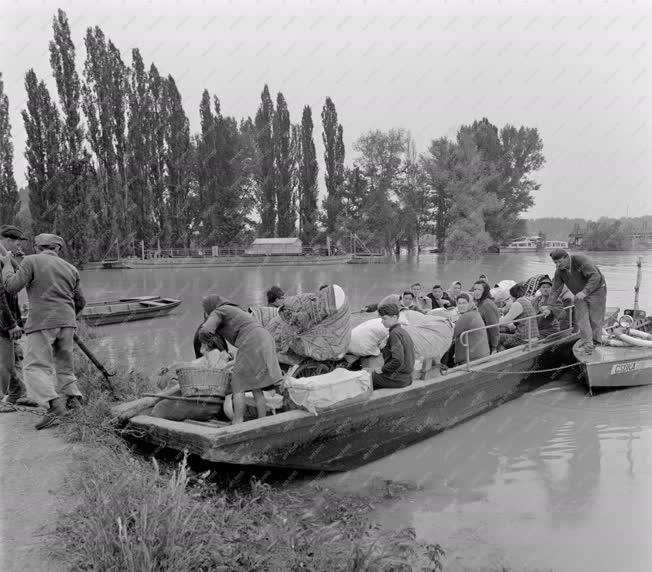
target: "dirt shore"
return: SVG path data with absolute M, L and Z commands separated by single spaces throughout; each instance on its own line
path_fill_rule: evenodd
M 0 569 L 6 572 L 38 572 L 42 571 L 55 572 L 64 571 L 65 567 L 50 556 L 47 545 L 55 524 L 60 498 L 55 495 L 63 486 L 74 448 L 58 437 L 56 429 L 34 430 L 38 417 L 26 412 L 0 413 Z

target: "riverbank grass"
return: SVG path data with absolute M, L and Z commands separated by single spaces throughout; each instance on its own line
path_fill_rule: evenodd
M 340 570 L 352 571 L 417 570 L 440 571 L 444 554 L 441 546 L 418 541 L 412 528 L 383 532 L 371 519 L 376 506 L 387 497 L 387 483 L 373 487 L 362 496 L 339 494 L 316 481 L 280 487 L 253 480 L 241 489 L 227 489 L 206 481 L 204 475 L 192 470 L 185 455 L 173 465 L 134 453 L 111 421 L 110 408 L 115 402 L 100 387 L 99 378 L 83 366 L 79 380 L 90 403 L 73 419 L 61 426 L 66 439 L 80 444 L 68 480 L 53 548 L 58 558 L 73 570 L 95 571 L 116 570 L 135 572 L 161 571 Z M 152 389 L 152 383 L 138 376 L 123 374 L 115 379 L 116 393 L 132 397 Z

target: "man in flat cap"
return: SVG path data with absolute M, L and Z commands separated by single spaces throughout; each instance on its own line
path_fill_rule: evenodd
M 602 340 L 602 330 L 605 313 L 607 290 L 605 279 L 598 267 L 587 256 L 580 254 L 571 255 L 563 249 L 554 249 L 550 255 L 556 266 L 550 298 L 555 301 L 562 293 L 565 284 L 574 295 L 575 319 L 580 331 L 581 338 L 579 347 L 587 354 L 592 354 L 595 344 L 600 344 Z
M 7 402 L 11 404 L 28 405 L 36 405 L 27 398 L 25 389 L 20 378 L 18 363 L 22 355 L 22 349 L 18 342 L 22 335 L 23 323 L 17 294 L 10 294 L 4 290 L 0 279 L 0 399 L 7 393 Z M 10 255 L 11 263 L 15 270 L 19 265 L 13 255 L 19 250 L 21 241 L 26 239 L 22 231 L 13 225 L 1 225 L 0 230 L 0 257 Z M 2 408 L 0 412 L 6 412 L 15 410 Z M 0 271 L 3 266 L 0 262 Z
M 53 234 L 41 234 L 34 238 L 36 254 L 26 256 L 18 270 L 14 270 L 7 257 L 1 273 L 6 292 L 15 293 L 26 287 L 30 308 L 25 327 L 26 345 L 24 364 L 24 383 L 38 404 L 47 407 L 48 411 L 41 421 L 36 425 L 36 429 L 42 429 L 51 425 L 66 413 L 67 406 L 72 408 L 78 406 L 81 393 L 77 385 L 73 364 L 73 337 L 77 323 L 76 316 L 85 307 L 85 301 L 80 285 L 79 270 L 58 256 L 65 242 L 61 237 Z

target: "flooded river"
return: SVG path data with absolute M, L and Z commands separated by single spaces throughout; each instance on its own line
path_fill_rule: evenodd
M 413 525 L 421 538 L 440 543 L 449 552 L 445 570 L 582 571 L 652 571 L 652 392 L 652 386 L 601 393 L 592 397 L 568 374 L 534 392 L 446 432 L 356 470 L 327 478 L 331 485 L 362 492 L 375 476 L 408 485 L 407 497 L 380 507 L 377 515 L 387 528 Z M 154 293 L 183 299 L 183 305 L 170 317 L 99 329 L 102 358 L 150 374 L 165 363 L 193 357 L 191 337 L 202 316 L 200 301 L 205 294 L 220 293 L 242 304 L 262 304 L 265 289 L 277 283 L 288 292 L 313 291 L 322 283 L 338 283 L 345 288 L 354 309 L 420 280 L 426 289 L 439 282 L 447 287 L 454 280 L 461 280 L 466 288 L 482 272 L 493 282 L 503 279 L 520 280 L 555 269 L 546 254 L 489 255 L 476 264 L 444 263 L 432 255 L 422 255 L 419 263 L 406 260 L 393 265 L 313 267 L 228 268 L 169 270 L 84 271 L 82 276 L 89 299 L 102 299 Z M 592 255 L 608 281 L 608 306 L 632 307 L 636 253 L 601 253 Z M 645 253 L 641 307 L 652 313 L 652 253 Z

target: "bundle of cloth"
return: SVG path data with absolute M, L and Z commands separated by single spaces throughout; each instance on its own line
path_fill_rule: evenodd
M 516 284 L 516 282 L 512 280 L 501 280 L 495 287 L 490 290 L 490 293 L 495 303 L 500 306 L 506 302 L 510 298 L 510 294 L 509 292 L 510 288 Z
M 399 320 L 403 328 L 410 336 L 413 342 L 416 360 L 422 360 L 430 358 L 438 361 L 449 348 L 452 342 L 453 332 L 453 324 L 447 316 L 441 315 L 425 315 L 419 312 L 410 310 L 401 310 Z M 355 327 L 351 334 L 351 341 L 348 348 L 348 353 L 360 356 L 378 356 L 388 340 L 389 331 L 383 326 L 380 318 L 375 318 L 364 322 Z M 379 303 L 380 307 L 387 299 Z
M 453 339 L 454 325 L 448 317 L 440 315 L 427 315 L 411 310 L 407 310 L 400 313 L 399 319 L 404 329 L 412 339 L 415 351 L 415 358 L 423 360 L 431 358 L 438 363 L 449 348 Z
M 318 293 L 301 294 L 285 297 L 283 305 L 278 309 L 278 315 L 269 321 L 266 327 L 273 337 L 278 351 L 284 353 L 290 352 L 320 361 L 341 358 L 347 350 L 351 338 L 350 306 L 343 289 L 337 285 L 328 285 L 320 289 Z
M 249 312 L 262 326 L 266 328 L 271 321 L 278 316 L 280 310 L 276 307 L 270 306 L 255 306 L 249 308 Z
M 525 286 L 525 291 L 523 295 L 528 298 L 534 297 L 539 289 L 541 284 L 544 279 L 550 280 L 549 274 L 538 274 L 531 277 L 522 284 Z

